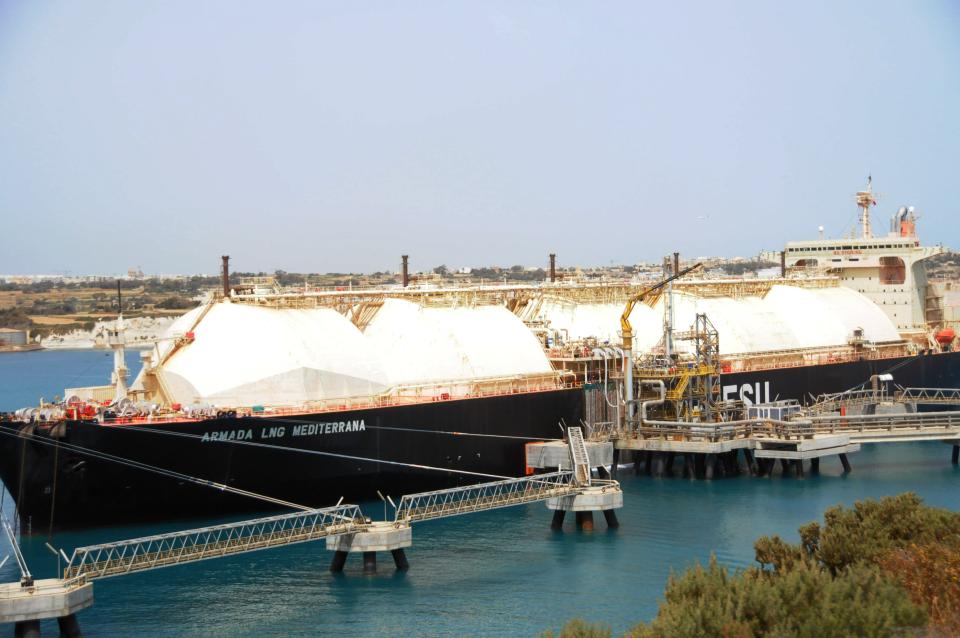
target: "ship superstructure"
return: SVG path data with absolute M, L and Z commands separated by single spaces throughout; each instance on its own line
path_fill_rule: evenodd
M 891 216 L 889 233 L 876 235 L 871 228 L 870 208 L 878 203 L 872 189 L 872 180 L 868 179 L 867 187 L 855 195 L 860 211 L 860 235 L 837 239 L 822 238 L 815 240 L 787 242 L 785 249 L 785 264 L 792 269 L 814 271 L 838 276 L 841 285 L 858 291 L 878 305 L 891 319 L 898 330 L 906 336 L 924 341 L 926 333 L 937 326 L 939 316 L 927 310 L 938 307 L 936 301 L 930 298 L 924 261 L 946 251 L 942 246 L 922 246 L 917 235 L 917 214 L 912 206 L 902 206 Z

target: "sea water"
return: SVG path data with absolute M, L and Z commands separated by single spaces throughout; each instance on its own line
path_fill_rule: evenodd
M 379 573 L 365 576 L 358 556 L 351 556 L 342 575 L 328 572 L 331 555 L 320 541 L 95 582 L 95 605 L 77 616 L 86 636 L 506 636 L 532 636 L 574 617 L 608 623 L 617 633 L 654 616 L 668 576 L 714 555 L 727 566 L 742 567 L 752 564 L 754 539 L 763 534 L 778 534 L 795 542 L 799 525 L 820 518 L 825 507 L 909 491 L 917 492 L 930 504 L 960 510 L 960 470 L 950 464 L 950 447 L 941 443 L 869 445 L 850 457 L 854 472 L 845 476 L 836 457 L 822 460 L 820 476 L 722 479 L 707 482 L 673 478 L 655 479 L 620 470 L 625 506 L 618 514 L 622 527 L 609 531 L 598 513 L 593 533 L 575 531 L 571 514 L 562 533 L 549 530 L 551 514 L 542 503 L 414 525 L 409 572 L 395 573 L 389 554 L 379 556 Z M 10 410 L 61 394 L 64 387 L 107 383 L 113 356 L 105 351 L 40 351 L 0 355 L 0 410 Z M 106 527 L 49 536 L 42 532 L 21 539 L 27 562 L 36 577 L 52 577 L 59 567 L 44 542 L 70 553 L 74 547 L 179 529 L 186 523 Z M 0 571 L 0 579 L 13 582 L 20 576 L 12 558 Z M 367 516 L 383 517 L 381 502 L 361 504 Z M 134 375 L 139 367 L 137 352 L 129 352 L 128 365 Z M 45 635 L 58 635 L 52 620 L 43 624 Z M 220 521 L 209 518 L 188 523 L 193 528 Z M 11 498 L 5 494 L 3 514 L 11 516 Z M 10 553 L 5 540 L 0 540 L 0 557 Z

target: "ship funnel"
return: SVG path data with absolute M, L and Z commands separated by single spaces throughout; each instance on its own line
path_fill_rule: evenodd
M 897 212 L 892 215 L 891 220 L 891 231 L 895 234 L 899 233 L 900 222 L 903 220 L 907 213 L 906 211 L 906 207 L 900 207 Z
M 229 271 L 229 261 L 230 257 L 227 255 L 223 255 L 222 258 L 222 270 L 221 268 L 222 286 L 223 294 L 224 298 L 230 298 Z

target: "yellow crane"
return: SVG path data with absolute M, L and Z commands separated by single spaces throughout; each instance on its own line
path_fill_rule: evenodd
M 659 290 L 673 281 L 689 273 L 702 267 L 702 262 L 681 270 L 650 287 L 632 296 L 627 300 L 625 308 L 620 320 L 621 325 L 624 373 L 625 399 L 629 416 L 633 416 L 633 360 L 632 356 L 633 338 L 633 332 L 629 317 L 637 303 L 641 302 L 651 293 Z

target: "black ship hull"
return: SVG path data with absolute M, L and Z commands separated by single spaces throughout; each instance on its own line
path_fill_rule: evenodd
M 394 498 L 413 492 L 524 474 L 526 441 L 561 438 L 560 420 L 577 424 L 583 412 L 583 392 L 579 388 L 550 391 L 282 417 L 217 418 L 171 423 L 105 425 L 69 420 L 61 430 L 28 426 L 29 436 L 11 436 L 16 424 L 0 423 L 0 477 L 17 504 L 22 530 L 34 532 L 150 520 L 164 520 L 270 509 L 270 503 L 204 485 L 81 453 L 74 446 L 302 505 L 317 507 L 335 504 L 342 496 L 348 500 L 376 498 L 377 490 Z
M 726 374 L 721 375 L 721 399 L 739 399 L 751 404 L 790 399 L 809 404 L 818 395 L 840 392 L 869 386 L 871 375 L 890 373 L 893 378 L 892 383 L 901 387 L 950 388 L 960 387 L 960 352 L 922 354 L 908 357 L 853 361 L 799 367 L 781 368 Z

